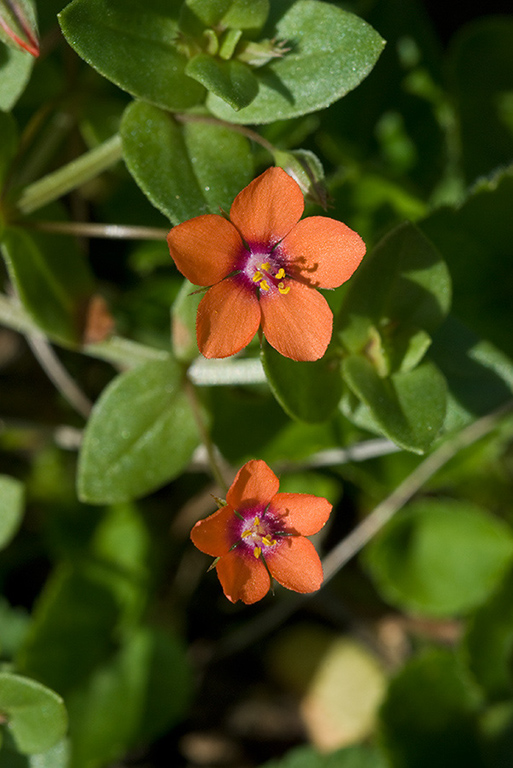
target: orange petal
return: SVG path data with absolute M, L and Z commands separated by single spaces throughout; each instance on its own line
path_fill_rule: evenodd
M 263 460 L 250 460 L 240 469 L 227 493 L 227 502 L 236 510 L 241 510 L 261 505 L 266 506 L 279 490 L 279 479 Z
M 225 595 L 232 603 L 240 599 L 247 604 L 252 604 L 263 598 L 270 589 L 271 583 L 269 575 L 261 559 L 252 557 L 242 557 L 234 550 L 221 558 L 216 567 L 219 579 Z
M 300 221 L 289 233 L 280 245 L 280 249 L 287 257 L 287 274 L 307 282 L 314 287 L 329 288 L 336 288 L 349 279 L 360 263 L 365 253 L 366 247 L 360 236 L 343 223 L 327 217 L 313 216 Z
M 323 578 L 322 564 L 313 544 L 307 539 L 301 536 L 284 537 L 280 542 L 280 546 L 275 548 L 266 555 L 266 562 L 273 577 L 283 586 L 294 591 L 302 593 L 314 592 L 322 586 Z
M 243 247 L 240 235 L 232 224 L 221 216 L 212 214 L 208 214 L 193 218 L 174 227 L 167 236 L 167 240 L 171 256 L 180 272 L 195 285 L 207 286 L 215 284 L 232 272 Z
M 238 352 L 249 343 L 257 331 L 260 324 L 261 316 L 259 303 L 254 293 L 238 283 L 236 279 L 228 278 L 209 289 L 199 304 L 196 325 L 198 349 L 206 358 L 223 358 L 233 355 Z
M 195 546 L 201 551 L 214 557 L 225 555 L 237 540 L 231 535 L 232 527 L 236 519 L 233 508 L 228 505 L 226 505 L 205 519 L 197 522 L 191 532 L 190 537 Z
M 326 524 L 333 506 L 324 498 L 309 494 L 295 493 L 277 493 L 272 500 L 271 509 L 286 522 L 286 529 L 292 529 L 298 533 L 307 536 L 316 533 Z
M 323 356 L 331 339 L 333 322 L 332 312 L 324 297 L 314 289 L 301 283 L 290 280 L 285 281 L 290 290 L 285 296 L 275 291 L 268 295 L 263 292 L 259 295 L 262 312 L 262 328 L 268 342 L 281 354 L 296 361 L 315 361 Z
M 237 195 L 230 209 L 230 219 L 239 230 L 247 243 L 276 244 L 285 236 L 300 219 L 304 209 L 304 200 L 300 187 L 282 168 L 272 167 L 259 176 Z

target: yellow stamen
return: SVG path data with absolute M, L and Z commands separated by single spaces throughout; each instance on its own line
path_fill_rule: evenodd
M 276 540 L 272 539 L 271 535 L 269 534 L 268 534 L 262 537 L 262 539 L 263 544 L 267 546 L 272 546 L 272 545 L 276 544 Z
M 257 517 L 255 517 L 254 522 L 254 526 L 259 526 L 260 524 L 260 519 Z
M 280 294 L 285 295 L 290 291 L 290 286 L 284 286 L 286 285 L 282 282 L 281 282 L 279 283 L 278 284 L 278 289 L 280 293 Z
M 255 547 L 253 553 L 255 558 L 261 557 L 260 556 L 262 551 L 260 547 Z
M 245 538 L 253 534 L 251 530 L 245 530 L 242 534 L 242 538 Z
M 266 280 L 262 280 L 259 286 L 261 290 L 268 291 L 269 289 L 269 285 Z
M 258 271 L 256 271 L 252 278 L 253 282 L 257 282 L 263 278 L 263 276 L 262 272 Z
M 269 262 L 265 262 L 260 265 L 260 268 L 265 271 L 268 271 L 270 268 L 270 264 Z
M 285 270 L 282 268 L 280 268 L 276 274 L 275 277 L 279 280 L 280 280 L 285 277 Z

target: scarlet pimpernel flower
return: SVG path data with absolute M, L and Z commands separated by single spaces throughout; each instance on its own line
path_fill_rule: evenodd
M 300 220 L 304 209 L 304 199 L 299 185 L 280 167 L 272 167 L 259 176 L 237 195 L 231 207 L 229 220 L 220 215 L 205 214 L 186 221 L 171 229 L 167 239 L 171 255 L 181 273 L 197 286 L 211 286 L 199 304 L 196 327 L 199 351 L 207 358 L 225 358 L 238 352 L 250 342 L 260 327 L 270 345 L 283 355 L 297 361 L 314 361 L 323 356 L 331 339 L 333 319 L 328 303 L 316 288 L 332 289 L 339 286 L 351 276 L 365 254 L 365 245 L 359 235 L 341 222 L 320 215 Z
M 314 592 L 322 586 L 323 576 L 321 561 L 313 545 L 306 537 L 318 532 L 328 519 L 332 506 L 325 498 L 299 493 L 279 493 L 279 479 L 263 460 L 251 460 L 240 469 L 226 496 L 226 504 L 209 517 L 196 523 L 191 533 L 191 539 L 197 548 L 215 558 L 214 564 L 225 595 L 232 603 L 240 600 L 249 605 L 263 598 L 271 588 L 271 577 L 286 588 L 302 593 Z

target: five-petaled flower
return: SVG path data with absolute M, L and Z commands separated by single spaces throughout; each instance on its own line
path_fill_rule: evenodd
M 174 227 L 167 238 L 171 255 L 181 273 L 196 285 L 210 287 L 199 305 L 196 324 L 198 349 L 206 358 L 223 358 L 237 353 L 251 341 L 260 326 L 269 344 L 283 355 L 297 361 L 314 361 L 323 356 L 331 339 L 333 319 L 328 303 L 316 288 L 332 289 L 339 286 L 351 276 L 365 254 L 365 245 L 359 235 L 341 222 L 324 216 L 312 216 L 300 221 L 305 206 L 300 186 L 281 168 L 272 166 L 237 195 L 230 209 L 230 220 L 215 214 L 201 215 Z
M 232 603 L 240 599 L 249 605 L 263 598 L 271 588 L 271 576 L 286 588 L 302 593 L 314 592 L 322 586 L 323 576 L 321 561 L 312 543 L 305 537 L 317 533 L 328 519 L 332 506 L 325 498 L 299 493 L 279 493 L 279 479 L 263 460 L 251 460 L 240 469 L 226 496 L 226 504 L 209 517 L 196 523 L 191 532 L 191 539 L 198 549 L 216 558 L 214 562 L 225 595 Z

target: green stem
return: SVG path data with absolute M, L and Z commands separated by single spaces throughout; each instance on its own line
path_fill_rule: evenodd
M 26 215 L 52 202 L 97 176 L 120 160 L 122 156 L 121 137 L 117 134 L 102 144 L 54 172 L 31 184 L 23 190 L 18 201 L 17 206 L 20 212 Z
M 185 385 L 185 391 L 188 397 L 196 422 L 200 436 L 207 453 L 210 469 L 215 480 L 225 494 L 228 489 L 228 485 L 225 480 L 221 471 L 217 458 L 214 444 L 212 442 L 210 434 L 205 424 L 195 388 L 191 381 L 186 378 Z

